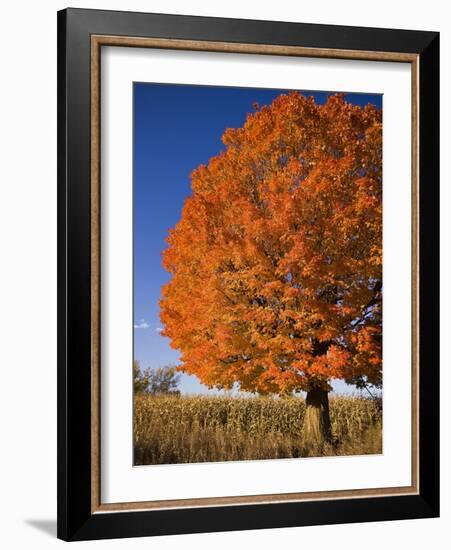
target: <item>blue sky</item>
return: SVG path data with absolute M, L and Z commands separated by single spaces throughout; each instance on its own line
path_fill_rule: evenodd
M 155 368 L 165 365 L 178 363 L 179 353 L 170 347 L 169 340 L 160 335 L 159 304 L 161 288 L 169 279 L 169 275 L 162 266 L 161 256 L 168 230 L 178 222 L 185 198 L 190 194 L 189 173 L 200 164 L 205 163 L 223 148 L 221 137 L 226 128 L 242 126 L 248 113 L 253 111 L 253 103 L 268 104 L 276 97 L 288 90 L 199 86 L 145 83 L 134 83 L 134 318 L 134 358 L 138 360 L 142 368 Z M 182 375 L 180 388 L 183 393 L 204 393 L 209 391 L 194 376 Z M 370 103 L 382 107 L 382 95 L 346 94 L 347 101 L 360 105 Z M 300 91 L 306 95 L 313 95 L 316 102 L 323 103 L 332 92 L 320 92 Z M 354 388 L 340 382 L 333 385 L 338 392 L 354 391 Z

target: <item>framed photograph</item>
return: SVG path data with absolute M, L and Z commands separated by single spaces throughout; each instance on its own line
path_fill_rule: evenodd
M 77 540 L 432 517 L 439 515 L 439 224 L 439 34 L 432 32 L 71 9 L 58 12 L 58 188 L 59 198 L 58 537 Z

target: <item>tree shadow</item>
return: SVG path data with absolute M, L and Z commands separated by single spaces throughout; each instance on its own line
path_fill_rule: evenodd
M 25 523 L 39 530 L 45 534 L 56 538 L 57 534 L 57 523 L 56 519 L 25 519 Z

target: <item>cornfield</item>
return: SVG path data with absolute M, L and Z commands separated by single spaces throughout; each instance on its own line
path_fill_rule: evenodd
M 310 448 L 303 442 L 302 429 L 305 407 L 304 399 L 297 397 L 282 398 L 262 397 L 185 396 L 157 396 L 138 394 L 135 398 L 134 421 L 134 465 L 200 462 L 212 462 L 336 455 L 378 454 L 382 452 L 382 404 L 380 399 L 369 399 L 361 397 L 340 396 L 330 397 L 330 412 L 334 441 L 315 449 Z

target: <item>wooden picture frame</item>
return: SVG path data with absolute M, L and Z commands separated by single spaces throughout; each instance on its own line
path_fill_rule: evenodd
M 439 34 L 430 32 L 350 27 L 75 9 L 58 12 L 58 393 L 58 537 L 67 540 L 79 540 L 354 522 L 433 517 L 439 514 L 439 286 L 438 282 L 439 240 L 438 211 L 439 187 Z M 100 200 L 100 51 L 103 46 L 151 48 L 341 59 L 411 63 L 412 71 L 412 358 L 412 482 L 410 486 L 309 493 L 296 493 L 105 504 L 100 500 Z

